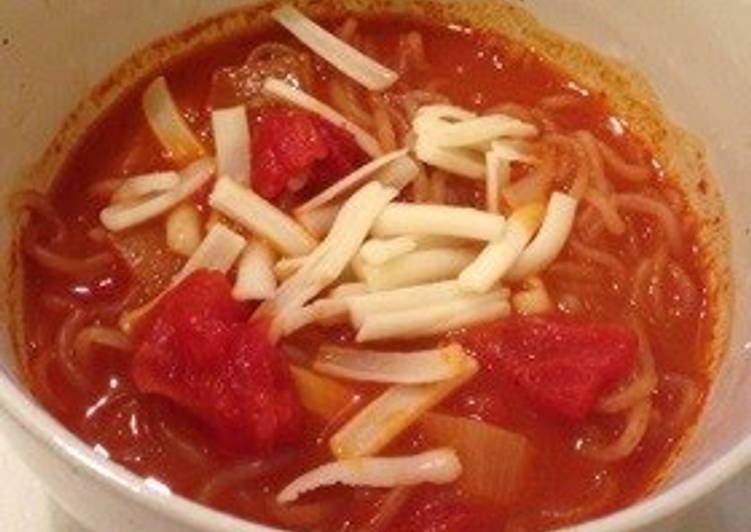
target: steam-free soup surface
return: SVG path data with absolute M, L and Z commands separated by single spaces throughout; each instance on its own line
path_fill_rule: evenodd
M 551 161 L 554 178 L 548 189 L 569 192 L 579 169 L 591 175 L 564 250 L 539 276 L 554 307 L 534 318 L 520 317 L 515 306 L 510 316 L 437 335 L 364 344 L 371 349 L 411 351 L 456 343 L 479 362 L 479 372 L 431 410 L 455 420 L 473 420 L 521 438 L 523 453 L 502 445 L 506 456 L 484 455 L 499 447 L 476 447 L 490 470 L 507 461 L 519 461 L 496 500 L 471 494 L 465 481 L 391 488 L 337 486 L 318 489 L 285 506 L 274 497 L 297 476 L 333 459 L 328 440 L 357 411 L 389 386 L 328 377 L 361 399 L 329 417 L 300 405 L 288 365 L 308 373 L 320 345 L 360 346 L 350 324 L 310 324 L 265 349 L 283 352 L 281 381 L 297 414 L 275 414 L 280 424 L 265 445 L 245 445 L 217 432 L 203 406 L 160 386 L 146 387 L 133 356 L 152 340 L 156 317 L 149 315 L 129 337 L 117 328 L 120 317 L 163 293 L 186 259 L 166 245 L 164 216 L 116 233 L 103 228 L 99 216 L 124 177 L 182 168 L 153 135 L 140 104 L 145 85 L 137 85 L 83 137 L 46 196 L 25 196 L 28 220 L 21 239 L 25 342 L 20 358 L 32 391 L 51 413 L 99 452 L 182 495 L 248 519 L 282 527 L 316 530 L 511 530 L 548 528 L 583 521 L 624 507 L 645 494 L 664 471 L 692 426 L 707 388 L 709 357 L 707 347 L 714 314 L 705 297 L 705 277 L 692 214 L 680 194 L 652 159 L 649 148 L 629 134 L 627 126 L 609 113 L 607 102 L 511 41 L 458 25 L 412 18 L 376 18 L 328 21 L 324 24 L 400 75 L 399 81 L 383 93 L 369 92 L 341 74 L 278 26 L 203 48 L 166 67 L 162 73 L 184 116 L 205 146 L 213 146 L 210 113 L 215 108 L 246 103 L 255 151 L 269 113 L 291 108 L 259 95 L 252 83 L 285 70 L 309 93 L 334 107 L 385 143 L 406 144 L 416 108 L 441 101 L 479 113 L 501 112 L 535 125 L 541 133 L 529 141 L 534 157 Z M 629 369 L 597 394 L 595 407 L 575 416 L 559 415 L 531 397 L 494 357 L 505 357 L 517 347 L 514 337 L 531 332 L 555 336 L 550 351 L 593 357 L 612 343 L 633 344 Z M 407 185 L 399 200 L 454 204 L 485 209 L 485 182 L 458 177 L 425 164 L 426 189 Z M 412 425 L 378 454 L 384 456 L 413 455 L 425 450 L 455 445 L 439 430 L 441 417 Z M 329 175 L 322 181 L 265 193 L 274 205 L 289 211 L 342 177 Z M 169 291 L 158 308 L 166 328 L 183 309 L 175 301 L 207 308 L 220 298 L 218 290 L 185 292 L 171 303 Z M 190 197 L 203 224 L 218 219 L 207 202 L 211 184 Z M 512 162 L 511 185 L 538 171 L 537 163 Z M 282 400 L 258 403 L 253 415 L 262 421 Z M 237 302 L 238 322 L 248 319 L 257 305 Z M 647 388 L 628 397 L 616 395 L 636 380 Z M 347 163 L 359 167 L 369 158 L 353 147 Z M 250 53 L 273 42 L 284 46 L 260 53 L 242 69 Z M 513 294 L 522 289 L 522 282 L 508 282 Z M 543 383 L 547 388 L 567 385 L 554 379 Z M 504 195 L 501 213 L 513 211 Z M 592 182 L 598 167 L 605 184 Z M 223 221 L 246 237 L 244 229 Z M 378 131 L 385 121 L 391 132 Z

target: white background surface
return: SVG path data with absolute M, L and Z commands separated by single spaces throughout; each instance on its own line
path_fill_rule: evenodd
M 60 511 L 45 495 L 36 479 L 16 457 L 4 437 L 0 434 L 0 532 L 84 532 L 71 519 Z M 679 530 L 688 532 L 745 532 L 751 529 L 751 471 L 728 484 L 687 513 Z M 112 524 L 108 523 L 107 532 L 118 532 Z

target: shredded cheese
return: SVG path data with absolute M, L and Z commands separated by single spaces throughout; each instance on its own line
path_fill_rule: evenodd
M 273 253 L 263 241 L 255 239 L 248 244 L 239 261 L 236 280 L 232 292 L 234 298 L 241 301 L 256 300 L 265 300 L 274 296 L 277 284 L 273 269 L 274 261 Z
M 214 110 L 211 115 L 212 125 L 216 154 L 218 175 L 231 177 L 242 184 L 249 185 L 251 172 L 250 133 L 244 104 L 230 108 Z
M 362 264 L 355 268 L 355 272 L 361 277 L 372 291 L 391 289 L 449 279 L 457 275 L 474 260 L 477 255 L 475 251 L 464 248 L 431 248 L 412 252 L 401 256 L 378 266 L 366 264 Z
M 450 236 L 469 239 L 493 241 L 501 237 L 505 231 L 506 221 L 503 216 L 468 207 L 406 203 L 395 202 L 386 207 L 374 225 L 372 232 L 375 236 L 384 237 L 403 235 L 437 235 Z

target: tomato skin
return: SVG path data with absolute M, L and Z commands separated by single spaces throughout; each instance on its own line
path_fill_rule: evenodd
M 203 270 L 194 273 L 165 295 L 139 326 L 131 371 L 134 382 L 142 393 L 156 394 L 170 399 L 200 419 L 217 434 L 220 441 L 228 447 L 256 452 L 268 452 L 281 445 L 295 441 L 302 429 L 302 411 L 283 355 L 268 339 L 266 322 L 247 322 L 247 309 L 231 297 L 231 287 L 222 273 Z
M 350 133 L 318 116 L 302 110 L 274 106 L 263 109 L 257 118 L 253 133 L 252 147 L 253 187 L 257 193 L 269 200 L 276 198 L 293 183 L 297 189 L 312 185 L 320 186 L 328 184 L 350 173 L 365 161 L 366 157 Z
M 590 413 L 601 394 L 611 385 L 626 377 L 633 369 L 638 348 L 638 339 L 635 333 L 624 326 L 604 323 L 579 321 L 557 316 L 542 317 L 518 317 L 479 326 L 469 330 L 458 339 L 480 362 L 482 370 L 516 385 L 541 411 L 575 420 L 583 419 Z

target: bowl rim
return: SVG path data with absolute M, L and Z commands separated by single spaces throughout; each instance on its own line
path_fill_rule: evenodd
M 15 425 L 14 430 L 24 431 L 48 451 L 76 469 L 76 473 L 108 489 L 114 496 L 125 499 L 168 518 L 178 524 L 206 530 L 244 530 L 250 532 L 275 531 L 280 529 L 242 519 L 208 507 L 177 494 L 166 493 L 157 486 L 97 452 L 60 423 L 35 400 L 20 389 L 19 383 L 10 378 L 5 370 L 0 375 L 0 407 Z M 659 495 L 643 500 L 609 515 L 567 528 L 581 532 L 607 531 L 612 532 L 632 530 L 652 524 L 677 513 L 711 492 L 751 464 L 751 436 L 747 436 L 721 456 Z

